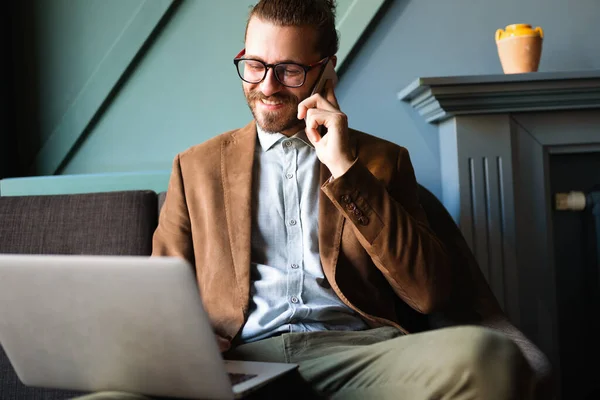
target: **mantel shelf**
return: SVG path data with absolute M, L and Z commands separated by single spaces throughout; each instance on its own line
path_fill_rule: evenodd
M 591 71 L 557 72 L 542 72 L 519 74 L 418 78 L 397 94 L 399 100 L 407 102 L 423 116 L 427 122 L 438 123 L 453 116 L 464 115 L 578 109 L 600 108 L 600 69 Z

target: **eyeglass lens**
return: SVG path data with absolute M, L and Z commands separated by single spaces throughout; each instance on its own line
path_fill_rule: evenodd
M 305 71 L 300 65 L 289 63 L 283 63 L 277 65 L 274 69 L 275 74 L 279 82 L 287 86 L 297 87 L 303 85 L 305 78 Z M 238 71 L 240 75 L 246 82 L 253 83 L 259 83 L 266 77 L 266 68 L 264 64 L 255 60 L 241 60 L 238 64 Z

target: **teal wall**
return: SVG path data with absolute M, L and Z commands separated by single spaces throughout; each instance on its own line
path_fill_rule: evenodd
M 62 171 L 66 174 L 100 172 L 135 171 L 169 169 L 176 153 L 188 147 L 206 140 L 221 132 L 245 125 L 251 118 L 241 91 L 241 84 L 231 59 L 244 47 L 243 39 L 248 7 L 239 5 L 250 1 L 218 1 L 200 1 L 183 1 L 151 47 L 78 151 Z
M 16 92 L 13 100 L 17 110 L 15 134 L 18 138 L 19 169 L 22 175 L 52 174 L 56 171 L 65 155 L 98 114 L 98 110 L 107 102 L 114 88 L 172 2 L 172 0 L 24 0 L 12 3 L 12 43 L 14 50 L 14 79 Z
M 73 174 L 168 170 L 175 153 L 221 132 L 247 123 L 250 119 L 231 58 L 243 47 L 243 34 L 248 12 L 256 0 L 47 0 L 23 0 L 15 4 L 14 44 L 17 50 L 15 58 L 19 133 L 19 155 L 21 175 Z M 339 0 L 339 29 L 345 39 L 338 55 L 341 63 L 384 0 Z
M 237 128 L 248 123 L 252 117 L 249 111 L 232 61 L 234 56 L 244 47 L 244 31 L 249 10 L 254 0 L 188 1 L 181 3 L 141 61 L 93 130 L 61 172 L 65 174 L 169 169 L 176 153 L 225 131 Z M 366 24 L 363 20 L 382 0 L 340 0 L 337 14 L 348 22 L 341 31 L 347 41 L 353 44 L 356 30 Z M 347 42 L 341 50 L 348 51 Z
M 168 170 L 176 153 L 225 131 L 245 124 L 251 119 L 231 59 L 243 46 L 243 32 L 248 9 L 254 0 L 85 0 L 26 0 L 21 2 L 20 21 L 15 27 L 20 72 L 17 76 L 19 115 L 19 152 L 22 170 L 34 175 L 103 173 Z M 418 180 L 440 196 L 439 143 L 436 127 L 426 124 L 411 108 L 397 100 L 396 93 L 418 76 L 502 73 L 493 38 L 496 29 L 515 22 L 525 22 L 543 26 L 546 36 L 540 71 L 600 69 L 600 53 L 598 49 L 600 2 L 596 0 L 569 2 L 558 0 L 506 0 L 502 2 L 487 0 L 388 0 L 377 22 L 346 61 L 337 93 L 343 110 L 348 114 L 351 126 L 406 146 L 410 151 Z M 340 17 L 356 4 L 371 5 L 377 0 L 345 0 L 340 3 Z

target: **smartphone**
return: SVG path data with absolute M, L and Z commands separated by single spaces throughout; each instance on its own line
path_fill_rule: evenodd
M 324 95 L 323 91 L 326 83 L 329 79 L 333 82 L 334 88 L 338 81 L 337 73 L 334 68 L 333 63 L 330 59 L 322 70 L 316 83 L 312 91 L 311 95 L 318 93 Z
M 333 65 L 333 63 L 330 59 L 322 70 L 312 91 L 311 96 L 317 93 L 319 93 L 324 96 L 325 96 L 324 88 L 327 81 L 330 80 L 333 82 L 333 86 L 335 87 L 338 81 L 338 77 Z M 322 137 L 327 133 L 327 129 L 323 126 L 319 126 L 317 129 L 321 136 Z

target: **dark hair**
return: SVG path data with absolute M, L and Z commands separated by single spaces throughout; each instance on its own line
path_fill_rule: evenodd
M 261 0 L 251 9 L 248 21 L 254 16 L 280 26 L 300 26 L 304 25 L 313 26 L 317 29 L 317 50 L 323 57 L 335 55 L 339 48 L 339 39 L 335 24 L 336 0 Z

